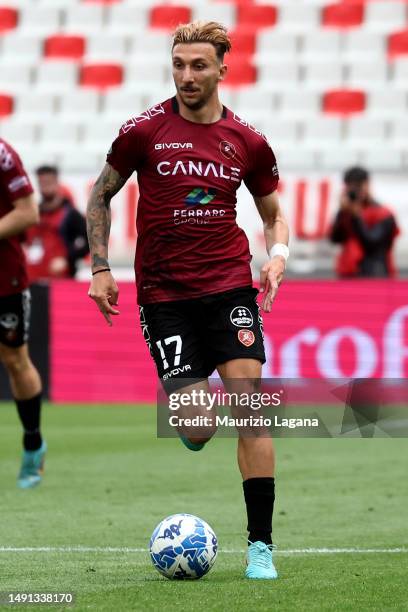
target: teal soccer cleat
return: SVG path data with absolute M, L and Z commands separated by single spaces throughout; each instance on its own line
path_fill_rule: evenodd
M 183 436 L 180 436 L 180 439 L 185 446 L 190 450 L 195 451 L 199 451 L 203 449 L 206 443 L 202 443 L 196 444 L 192 442 L 187 438 Z
M 248 546 L 247 565 L 245 573 L 245 577 L 252 579 L 276 579 L 278 575 L 273 563 L 272 553 L 273 549 L 273 545 L 268 545 L 260 541 L 256 541 Z
M 41 446 L 38 450 L 32 451 L 23 450 L 23 455 L 22 464 L 17 482 L 17 486 L 22 489 L 32 488 L 38 485 L 42 479 L 44 460 L 47 446 L 44 440 Z

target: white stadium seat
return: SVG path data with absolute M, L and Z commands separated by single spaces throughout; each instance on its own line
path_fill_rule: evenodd
M 18 150 L 22 144 L 33 142 L 38 134 L 38 120 L 25 121 L 23 122 L 20 118 L 14 117 L 13 118 L 0 121 L 0 136 L 11 143 Z
M 315 91 L 302 91 L 301 96 L 297 90 L 293 92 L 284 92 L 279 95 L 279 103 L 277 112 L 280 116 L 297 118 L 302 119 L 302 117 L 317 116 L 320 110 L 320 95 Z
M 57 32 L 60 28 L 61 24 L 61 11 L 53 6 L 42 7 L 31 4 L 31 6 L 28 4 L 20 9 L 19 22 L 19 28 L 27 34 L 40 33 L 44 35 Z
M 345 122 L 346 130 L 346 143 L 355 147 L 360 146 L 366 147 L 384 140 L 386 133 L 386 123 L 380 119 L 372 119 L 365 117 L 352 117 Z
M 76 65 L 68 62 L 48 61 L 38 65 L 36 71 L 35 88 L 39 91 L 52 91 L 56 93 L 73 90 L 78 78 L 78 69 Z
M 301 33 L 310 31 L 317 30 L 319 26 L 319 11 L 318 7 L 307 3 L 298 3 L 286 2 L 279 5 L 278 16 L 277 30 Z
M 340 33 L 336 31 L 319 31 L 305 34 L 301 37 L 300 48 L 301 48 L 300 55 L 302 61 L 317 61 L 333 61 L 338 57 L 340 52 L 342 39 Z
M 27 92 L 31 86 L 32 80 L 32 75 L 35 69 L 31 63 L 23 65 L 24 64 L 19 64 L 18 66 L 0 61 L 0 91 L 11 94 L 16 92 Z
M 385 59 L 380 59 L 374 62 L 371 60 L 350 63 L 347 67 L 347 75 L 345 83 L 351 88 L 370 89 L 385 89 L 388 76 L 388 67 Z
M 393 1 L 394 2 L 377 0 L 374 2 L 367 2 L 365 6 L 365 13 L 364 28 L 371 31 L 376 31 L 389 33 L 395 31 L 405 28 L 407 25 L 407 10 L 406 3 Z
M 79 122 L 87 120 L 90 116 L 95 117 L 99 111 L 100 101 L 100 95 L 97 91 L 89 90 L 73 90 L 59 96 L 58 110 L 58 114 L 63 116 L 67 120 L 71 121 L 75 119 Z
M 110 35 L 103 31 L 89 35 L 86 42 L 86 52 L 84 61 L 89 62 L 99 61 L 116 62 L 121 62 L 125 60 L 128 47 L 128 42 L 126 37 L 117 34 L 115 35 Z
M 273 29 L 267 29 L 259 32 L 257 36 L 257 43 L 256 48 L 258 56 L 264 56 L 272 58 L 277 58 L 294 59 L 296 55 L 298 47 L 298 38 L 297 34 L 277 32 L 275 28 Z
M 374 149 L 370 148 L 364 150 L 362 154 L 362 160 L 365 165 L 370 168 L 370 170 L 375 172 L 378 171 L 403 170 L 403 156 L 400 150 L 393 150 L 388 147 L 379 147 Z
M 130 40 L 130 57 L 136 56 L 143 56 L 147 58 L 149 55 L 160 56 L 171 65 L 171 36 L 166 32 L 162 32 L 146 32 L 143 36 L 135 37 Z
M 352 62 L 359 62 L 365 56 L 369 60 L 375 62 L 377 58 L 384 59 L 386 47 L 386 41 L 385 36 L 379 33 L 368 32 L 357 29 L 343 34 L 342 41 L 342 54 L 343 60 L 348 60 Z
M 101 31 L 104 19 L 104 7 L 99 4 L 77 4 L 71 5 L 67 2 L 64 17 L 63 31 L 75 34 L 97 33 Z
M 303 143 L 305 146 L 317 148 L 334 148 L 339 146 L 339 142 L 342 138 L 343 124 L 342 120 L 338 118 L 329 118 L 323 117 L 308 120 L 303 126 Z
M 302 65 L 302 70 L 303 82 L 306 88 L 316 88 L 324 90 L 341 86 L 344 82 L 344 73 L 342 64 L 333 62 L 328 62 L 319 60 L 321 61 Z
M 368 99 L 367 116 L 395 118 L 396 115 L 407 115 L 408 111 L 408 95 L 406 91 L 396 91 L 390 88 L 381 88 L 381 89 L 370 92 Z
M 1 48 L 1 55 L 2 61 L 13 63 L 28 62 L 33 63 L 39 60 L 42 54 L 43 44 L 42 38 L 40 34 L 35 35 L 28 32 L 21 34 L 19 29 L 15 34 L 3 37 Z
M 121 33 L 130 36 L 143 38 L 144 34 L 148 32 L 147 28 L 148 24 L 148 10 L 137 4 L 124 3 L 113 4 L 109 9 L 109 18 L 106 28 L 108 32 L 117 33 Z
M 257 62 L 258 66 L 258 78 L 260 85 L 273 91 L 290 90 L 296 89 L 298 85 L 299 75 L 298 65 L 296 61 L 284 60 L 280 61 L 276 57 L 274 61 L 264 62 Z
M 145 110 L 150 105 L 145 103 L 144 97 L 136 90 L 121 89 L 107 92 L 103 99 L 104 116 L 111 121 L 114 116 L 124 123 L 129 117 L 136 116 Z
M 193 20 L 208 21 L 216 21 L 222 23 L 229 28 L 234 28 L 236 21 L 236 11 L 235 6 L 231 3 L 221 4 L 211 3 L 213 4 L 205 3 L 201 3 L 194 6 L 192 17 Z M 180 5 L 188 5 L 188 3 L 184 3 L 180 0 Z
M 51 118 L 56 108 L 56 99 L 54 95 L 51 95 L 45 92 L 36 92 L 30 91 L 29 95 L 23 94 L 17 97 L 16 104 L 16 109 L 17 117 L 22 121 L 30 119 L 35 122 L 40 116 L 42 120 L 46 117 Z

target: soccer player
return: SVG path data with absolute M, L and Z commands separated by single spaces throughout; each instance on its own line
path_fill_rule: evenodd
M 0 359 L 7 371 L 13 396 L 24 431 L 22 464 L 17 483 L 20 488 L 32 488 L 41 482 L 46 445 L 41 436 L 40 427 L 41 398 L 42 386 L 40 376 L 30 359 L 27 345 L 29 330 L 30 306 L 30 295 L 25 260 L 21 244 L 25 230 L 39 221 L 38 208 L 33 195 L 33 189 L 19 157 L 10 145 L 0 138 L 0 340 Z
M 91 252 L 93 276 L 89 293 L 110 326 L 117 313 L 118 288 L 109 268 L 108 245 L 110 226 L 110 202 L 133 172 L 137 171 L 140 193 L 137 220 L 138 237 L 135 266 L 141 325 L 159 375 L 167 391 L 181 387 L 188 390 L 208 389 L 208 377 L 216 368 L 223 380 L 240 379 L 253 391 L 261 377 L 261 367 L 265 360 L 261 319 L 255 299 L 258 291 L 252 287 L 248 240 L 236 223 L 236 191 L 243 180 L 251 192 L 263 222 L 268 259 L 261 272 L 262 307 L 268 313 L 283 276 L 288 252 L 288 227 L 280 208 L 277 195 L 278 173 L 274 153 L 263 135 L 220 103 L 217 86 L 228 75 L 223 55 L 232 47 L 227 31 L 220 23 L 196 23 L 179 26 L 173 37 L 172 61 L 176 95 L 128 121 L 122 127 L 107 156 L 107 162 L 92 191 L 87 208 L 88 235 Z M 277 578 L 272 556 L 272 515 L 275 496 L 274 455 L 271 437 L 240 437 L 238 441 L 238 462 L 241 473 L 248 518 L 249 540 L 247 578 Z M 200 451 L 215 431 L 209 427 L 207 435 L 181 437 L 190 450 Z

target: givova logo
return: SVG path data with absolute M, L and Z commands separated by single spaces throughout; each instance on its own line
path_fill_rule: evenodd
M 184 201 L 186 205 L 192 206 L 200 204 L 205 205 L 211 202 L 215 198 L 217 190 L 213 188 L 204 189 L 206 188 L 195 188 L 187 195 Z

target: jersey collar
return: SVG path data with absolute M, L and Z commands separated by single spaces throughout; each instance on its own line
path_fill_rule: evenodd
M 173 113 L 178 115 L 180 114 L 179 109 L 179 104 L 177 99 L 175 95 L 171 100 Z M 227 109 L 223 104 L 221 119 L 226 119 L 227 117 Z

